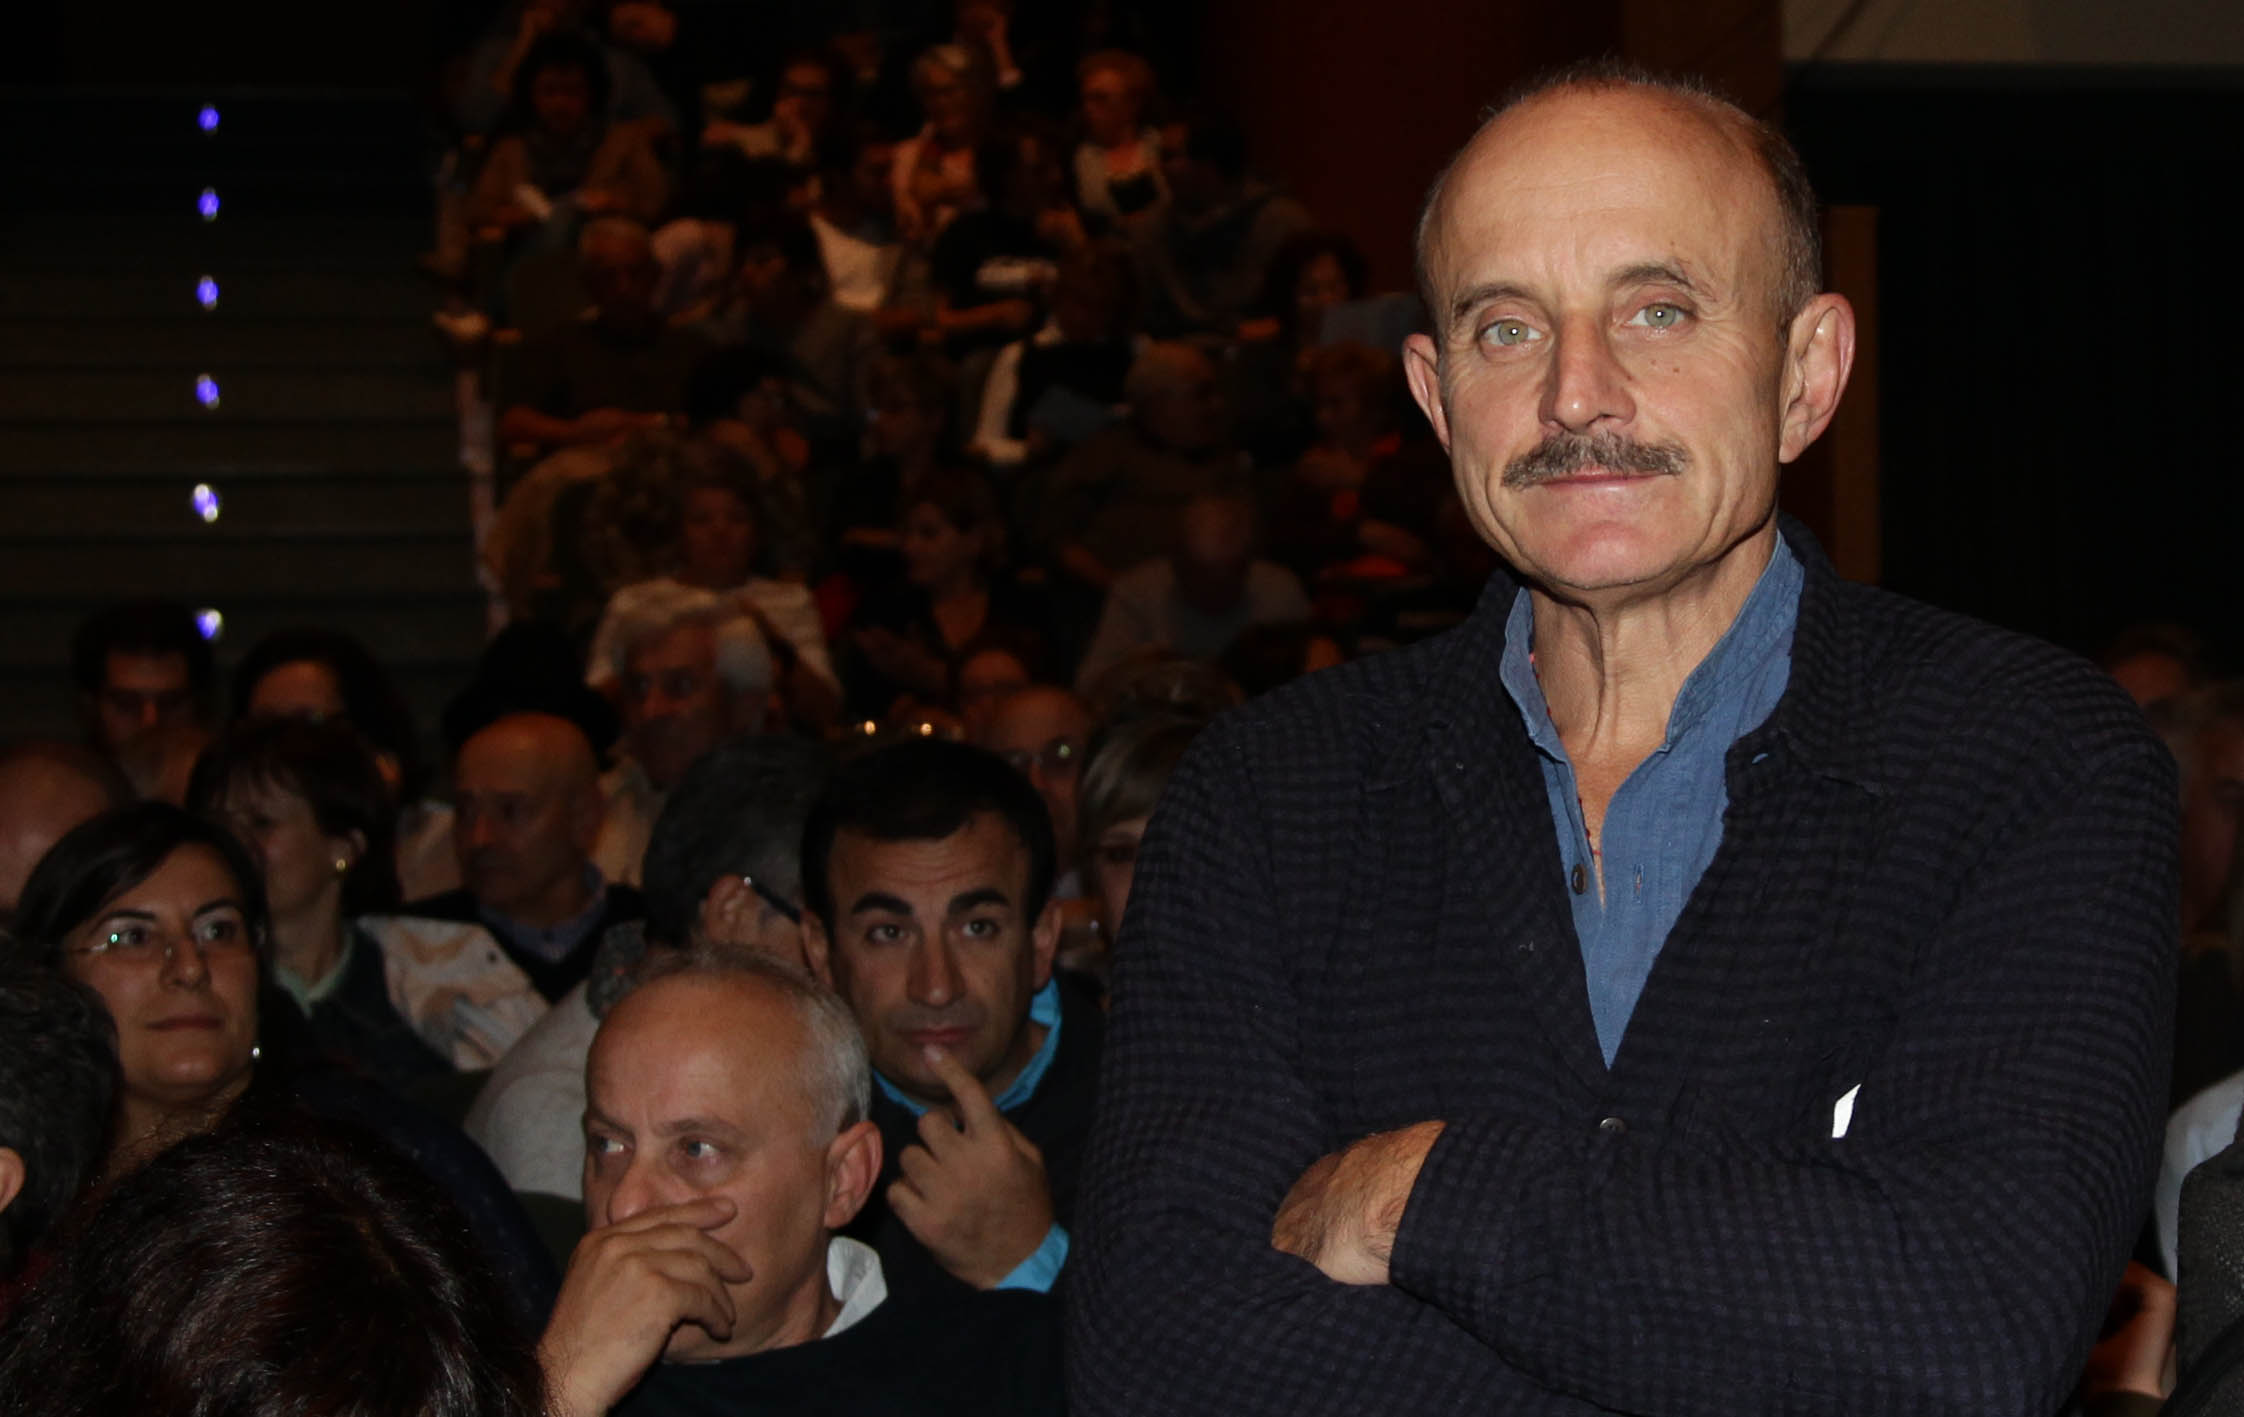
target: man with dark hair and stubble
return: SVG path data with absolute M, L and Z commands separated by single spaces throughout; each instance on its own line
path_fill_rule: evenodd
M 1089 988 L 1053 977 L 1062 919 L 1052 895 L 1056 854 L 1047 808 L 1029 780 L 992 752 L 939 740 L 919 738 L 843 764 L 810 816 L 804 832 L 805 940 L 813 970 L 849 1003 L 865 1036 L 876 1075 L 873 1111 L 888 1153 L 879 1188 L 851 1232 L 872 1240 L 900 1293 L 958 1287 L 1049 1290 L 1062 1270 L 1104 1022 Z
M 191 610 L 169 601 L 135 601 L 105 607 L 82 622 L 72 638 L 72 665 L 89 743 L 115 761 L 139 795 L 180 803 L 195 755 L 205 740 L 204 721 L 213 674 L 213 652 Z
M 1191 746 L 1146 831 L 1115 966 L 1113 1027 L 1067 1287 L 1071 1406 L 1079 1413 L 1996 1413 L 2049 1414 L 2072 1388 L 2143 1217 L 2164 1110 L 2177 938 L 2174 768 L 2130 701 L 2091 665 L 2024 638 L 1840 579 L 1804 528 L 1776 513 L 1778 477 L 1829 425 L 1854 355 L 1852 309 L 1819 287 L 1814 199 L 1782 136 L 1697 86 L 1607 64 L 1540 82 L 1486 120 L 1432 190 L 1418 240 L 1430 329 L 1404 346 L 1410 387 L 1448 453 L 1467 514 L 1506 564 L 1459 629 L 1296 682 L 1216 721 Z

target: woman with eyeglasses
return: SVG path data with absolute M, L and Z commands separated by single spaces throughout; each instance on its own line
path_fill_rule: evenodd
M 23 891 L 13 934 L 0 941 L 0 951 L 59 970 L 94 990 L 113 1018 L 121 1086 L 103 1180 L 114 1181 L 189 1136 L 205 1133 L 237 1108 L 296 1108 L 359 1126 L 398 1147 L 449 1194 L 489 1253 L 526 1321 L 539 1322 L 556 1284 L 550 1259 L 497 1171 L 458 1130 L 402 1103 L 375 1083 L 286 1046 L 284 1033 L 261 1031 L 261 1021 L 291 1007 L 271 992 L 270 922 L 258 862 L 226 829 L 164 802 L 145 802 L 94 817 L 62 837 L 35 868 Z

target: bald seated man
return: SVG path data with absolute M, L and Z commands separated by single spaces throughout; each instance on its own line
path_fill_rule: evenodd
M 837 1232 L 863 1205 L 881 1170 L 882 1134 L 867 1117 L 872 1081 L 867 1051 L 848 1007 L 789 965 L 737 953 L 663 955 L 603 1019 L 586 1063 L 583 1187 L 588 1232 L 573 1254 L 540 1348 L 557 1417 L 654 1417 L 721 1412 L 812 1413 L 827 1417 L 1058 1413 L 1060 1387 L 1052 1300 L 1021 1290 L 891 1299 L 878 1254 Z M 962 1118 L 965 1131 L 1002 1125 L 987 1106 Z
M 12 916 L 22 888 L 34 867 L 56 840 L 80 823 L 107 810 L 128 805 L 135 799 L 130 785 L 109 760 L 86 746 L 54 741 L 26 741 L 0 749 L 0 924 Z
M 585 978 L 600 937 L 608 928 L 643 917 L 643 901 L 638 890 L 606 881 L 592 859 L 605 812 L 597 761 L 584 731 L 557 715 L 527 712 L 504 715 L 463 741 L 454 764 L 455 841 L 464 887 L 407 906 L 406 914 L 484 925 L 547 1001 L 557 1000 Z
M 1430 327 L 1404 346 L 1411 389 L 1448 454 L 1467 514 L 1506 565 L 1457 629 L 1297 681 L 1213 722 L 1171 776 L 1138 856 L 1067 1286 L 1071 1408 L 1079 1413 L 1587 1413 L 2050 1414 L 2071 1391 L 2142 1222 L 2163 1117 L 2177 966 L 2176 769 L 2135 706 L 2086 660 L 1840 577 L 1804 527 L 1777 515 L 1778 477 L 1829 425 L 1852 367 L 1853 311 L 1820 285 L 1815 197 L 1782 134 L 1690 83 L 1609 65 L 1556 75 L 1505 104 L 1470 140 L 1428 198 L 1419 249 Z

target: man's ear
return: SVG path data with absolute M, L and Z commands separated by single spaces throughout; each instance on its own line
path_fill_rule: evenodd
M 1851 373 L 1855 350 L 1856 332 L 1854 312 L 1844 296 L 1827 292 L 1812 299 L 1794 318 L 1789 327 L 1784 377 L 1782 424 L 1778 456 L 1781 463 L 1792 463 L 1821 435 L 1833 417 Z
M 1047 901 L 1032 930 L 1032 961 L 1034 987 L 1041 990 L 1050 980 L 1063 927 L 1063 914 L 1060 902 L 1055 899 Z
M 1403 366 L 1412 396 L 1424 413 L 1445 451 L 1449 449 L 1450 439 L 1441 392 L 1438 349 L 1429 335 L 1414 332 L 1406 338 L 1403 347 Z
M 877 1126 L 867 1119 L 845 1129 L 828 1144 L 826 1155 L 826 1202 L 823 1218 L 824 1229 L 839 1230 L 853 1219 L 864 1205 L 880 1173 L 884 1146 Z
M 839 990 L 831 965 L 830 952 L 830 941 L 823 922 L 816 912 L 807 909 L 802 913 L 801 926 L 802 942 L 806 959 L 812 974 L 820 983 L 833 990 Z
M 25 1162 L 19 1152 L 11 1148 L 0 1147 L 0 1212 L 4 1212 L 20 1193 L 26 1178 Z

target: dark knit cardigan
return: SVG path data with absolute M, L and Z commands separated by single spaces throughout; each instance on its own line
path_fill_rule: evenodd
M 1500 576 L 1458 631 L 1305 680 L 1216 722 L 1182 763 L 1148 832 L 1116 961 L 1115 1002 L 1067 1289 L 1071 1404 L 1081 1413 L 1755 1412 L 2049 1414 L 2069 1387 L 2143 1218 L 2163 1115 L 2177 943 L 2175 770 L 2130 701 L 2087 664 L 2036 642 L 1839 579 L 1804 530 L 1784 528 L 1806 568 L 1788 691 L 1769 720 L 1730 749 L 1722 845 L 1665 943 L 1610 1071 L 1598 1051 L 1543 778 L 1497 667 L 1515 584 Z M 1274 1210 L 1306 1166 L 1359 1137 L 1434 1117 L 1446 1121 L 1402 1216 L 1389 1287 L 1344 1288 L 1268 1245 Z M 1833 1139 L 1834 1105 L 1859 1084 L 1847 1135 Z

